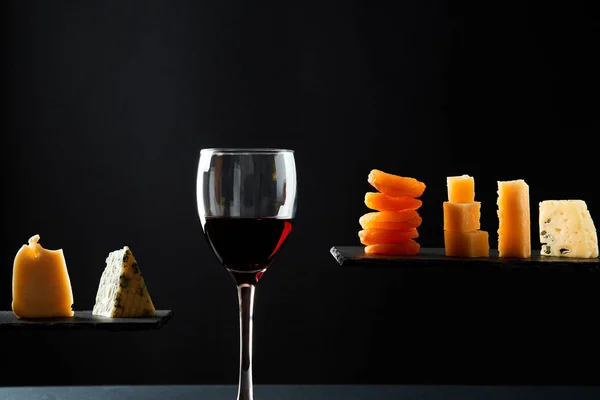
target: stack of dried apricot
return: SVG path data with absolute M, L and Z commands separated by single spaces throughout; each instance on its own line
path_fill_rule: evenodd
M 421 207 L 423 201 L 418 198 L 425 192 L 426 184 L 414 178 L 396 175 L 373 169 L 368 176 L 368 181 L 378 192 L 366 192 L 364 202 L 369 209 L 376 211 L 366 213 L 360 217 L 359 222 L 362 228 L 358 233 L 360 241 L 365 247 L 365 254 L 408 255 L 416 255 L 420 249 L 420 245 L 415 239 L 419 236 L 417 228 L 421 225 L 422 219 L 417 210 Z

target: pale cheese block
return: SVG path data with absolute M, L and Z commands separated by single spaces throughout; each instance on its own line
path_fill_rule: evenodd
M 40 236 L 36 234 L 29 239 L 27 245 L 23 245 L 16 254 L 13 266 L 12 289 L 12 311 L 19 318 L 40 318 L 71 317 L 75 314 L 72 309 L 73 303 L 73 294 L 69 275 L 63 250 L 49 250 L 42 247 L 39 243 Z
M 522 179 L 506 181 L 498 181 L 497 215 L 499 220 L 498 237 L 498 251 L 499 257 L 514 258 L 527 258 L 531 257 L 531 227 L 530 208 L 529 185 Z
M 539 203 L 539 230 L 542 256 L 570 257 L 575 258 L 595 258 L 599 255 L 597 234 L 594 222 L 584 200 L 546 200 Z
M 106 265 L 101 277 L 92 314 L 111 318 L 128 317 L 149 317 L 156 316 L 156 311 L 149 292 L 141 273 L 140 268 L 129 247 L 125 246 L 121 249 L 110 252 L 106 260 Z
M 473 177 L 465 174 L 458 176 L 453 176 L 447 177 L 447 183 L 448 201 L 456 203 L 469 203 L 475 201 L 475 185 Z
M 481 202 L 469 202 L 461 203 L 446 201 L 443 204 L 443 229 L 450 231 L 468 232 L 480 229 L 481 206 Z
M 455 231 L 444 231 L 445 255 L 455 257 L 467 257 L 471 258 L 480 257 L 489 257 L 490 252 L 489 235 L 487 231 L 479 230 L 474 231 L 465 232 Z

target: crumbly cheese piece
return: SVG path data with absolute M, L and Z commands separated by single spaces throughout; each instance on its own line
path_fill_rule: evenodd
M 489 257 L 490 252 L 489 235 L 487 231 L 477 230 L 475 231 L 466 232 L 454 231 L 444 231 L 445 255 L 447 256 L 460 257 Z
M 459 176 L 453 176 L 447 177 L 447 181 L 448 201 L 458 203 L 469 203 L 475 201 L 475 194 L 474 177 L 464 174 Z
M 138 264 L 129 247 L 125 246 L 124 248 L 110 252 L 106 260 L 106 266 L 101 277 L 92 314 L 111 318 L 124 317 L 149 317 L 156 316 L 156 311 L 143 278 Z
M 529 258 L 531 255 L 531 231 L 529 186 L 523 179 L 507 181 L 498 181 L 497 215 L 499 220 L 498 237 L 498 251 L 499 257 L 522 258 Z
M 480 229 L 481 206 L 480 202 L 457 203 L 455 202 L 445 201 L 443 204 L 443 230 L 465 232 L 474 231 Z
M 598 244 L 596 228 L 585 201 L 581 200 L 547 200 L 539 203 L 539 230 L 541 246 L 541 255 L 548 256 L 583 258 L 598 258 Z
M 63 249 L 53 250 L 44 249 L 38 242 L 41 237 L 37 234 L 28 239 L 28 245 L 23 245 L 15 256 L 13 267 L 12 290 L 13 294 L 12 305 L 13 313 L 19 318 L 36 318 L 69 317 L 75 315 L 72 310 L 73 300 L 73 294 Z

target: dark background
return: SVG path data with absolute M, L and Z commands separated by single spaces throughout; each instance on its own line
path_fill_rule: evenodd
M 442 1 L 361 2 L 135 1 L 5 1 L 3 14 L 2 225 L 0 308 L 10 311 L 12 263 L 18 248 L 37 232 L 44 247 L 64 249 L 73 287 L 76 310 L 91 310 L 106 254 L 127 244 L 138 259 L 157 309 L 173 309 L 174 318 L 164 329 L 140 332 L 2 332 L 1 384 L 237 383 L 238 343 L 237 297 L 233 281 L 218 264 L 203 237 L 195 205 L 195 180 L 199 150 L 204 147 L 282 147 L 295 149 L 299 183 L 298 216 L 290 241 L 256 290 L 254 379 L 258 383 L 598 383 L 597 283 L 594 275 L 422 273 L 390 269 L 340 268 L 328 251 L 332 245 L 358 245 L 358 218 L 367 210 L 363 203 L 367 174 L 373 167 L 425 181 L 419 243 L 424 247 L 443 247 L 441 202 L 446 198 L 446 177 L 465 173 L 476 177 L 476 199 L 482 202 L 482 229 L 489 231 L 491 246 L 496 247 L 496 181 L 524 178 L 530 186 L 533 247 L 537 247 L 537 203 L 543 199 L 586 199 L 593 217 L 600 218 L 600 201 L 593 196 L 597 185 L 597 149 L 592 143 L 599 131 L 598 15 L 583 3 Z

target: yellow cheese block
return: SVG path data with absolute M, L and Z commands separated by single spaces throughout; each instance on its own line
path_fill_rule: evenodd
M 522 179 L 507 181 L 498 181 L 497 215 L 499 220 L 498 237 L 498 249 L 499 257 L 522 258 L 529 258 L 531 255 L 531 232 L 530 208 L 529 185 Z
M 64 255 L 62 249 L 54 250 L 46 250 L 38 243 L 40 236 L 36 234 L 29 239 L 28 244 L 22 246 L 15 256 L 13 268 L 12 293 L 13 291 L 12 309 L 15 315 L 20 318 L 72 317 L 75 313 L 72 311 L 73 299 L 72 289 Z
M 480 229 L 481 203 L 479 202 L 456 203 L 456 202 L 445 201 L 443 204 L 443 229 L 449 231 L 469 232 Z
M 451 231 L 444 231 L 445 252 L 446 256 L 461 257 L 489 257 L 490 250 L 489 239 L 489 235 L 487 231 L 478 230 L 467 232 Z
M 458 176 L 453 176 L 447 177 L 447 181 L 448 201 L 452 202 L 461 203 L 467 203 L 474 202 L 475 200 L 474 178 L 468 175 L 462 175 Z

